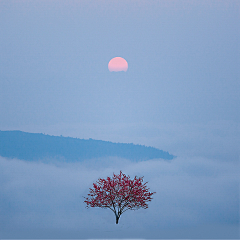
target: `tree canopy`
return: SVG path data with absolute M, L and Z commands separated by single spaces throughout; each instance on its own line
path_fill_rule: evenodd
M 152 195 L 156 192 L 150 192 L 146 185 L 147 183 L 143 183 L 143 177 L 137 177 L 136 175 L 132 181 L 129 176 L 127 176 L 120 171 L 120 174 L 117 175 L 113 173 L 113 178 L 108 177 L 105 179 L 99 178 L 97 182 L 93 184 L 93 188 L 90 188 L 90 192 L 84 201 L 87 205 L 87 207 L 93 207 L 108 208 L 115 213 L 116 221 L 117 225 L 121 214 L 128 210 L 136 210 L 140 208 L 144 208 L 144 209 L 148 208 L 148 204 L 152 199 Z

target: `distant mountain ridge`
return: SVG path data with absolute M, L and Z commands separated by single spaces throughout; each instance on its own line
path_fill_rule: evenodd
M 73 162 L 88 159 L 112 156 L 117 157 L 124 158 L 136 161 L 160 158 L 167 160 L 171 160 L 175 157 L 167 152 L 166 152 L 153 147 L 147 147 L 142 145 L 138 145 L 123 143 L 115 143 L 106 141 L 89 139 L 89 140 L 67 137 L 46 135 L 41 133 L 30 133 L 19 131 L 0 131 L 0 156 L 10 158 L 16 158 L 24 160 L 33 161 L 48 158 L 63 157 L 66 161 Z

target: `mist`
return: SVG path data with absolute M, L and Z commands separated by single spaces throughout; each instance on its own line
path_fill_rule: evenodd
M 170 161 L 156 159 L 138 162 L 112 157 L 86 160 L 81 163 L 68 163 L 56 158 L 34 162 L 0 157 L 0 238 L 156 238 L 239 238 L 239 121 L 240 117 L 239 78 L 239 0 L 137 0 L 106 0 L 102 1 L 90 0 L 0 0 L 0 67 L 0 130 L 15 130 L 84 139 L 89 138 L 117 143 L 131 143 L 154 147 L 168 152 L 177 157 Z M 112 211 L 96 208 L 86 209 L 83 201 L 94 181 L 111 175 L 121 170 L 130 177 L 143 176 L 151 190 L 156 192 L 148 209 L 124 212 L 117 227 Z M 117 56 L 123 57 L 129 63 L 127 72 L 110 73 L 107 68 L 109 60 Z
M 111 158 L 105 159 L 95 159 L 83 163 L 45 162 L 28 162 L 16 159 L 12 160 L 0 157 L 0 164 L 1 173 L 0 177 L 1 213 L 1 238 L 110 238 L 196 238 L 221 238 L 225 236 L 229 238 L 238 238 L 239 210 L 239 163 L 224 161 L 219 162 L 213 159 L 197 157 L 193 158 L 178 158 L 168 161 L 158 159 L 134 163 L 126 159 Z M 119 224 L 115 224 L 114 214 L 109 210 L 97 208 L 87 209 L 83 201 L 93 183 L 99 178 L 105 178 L 121 170 L 132 178 L 136 175 L 143 176 L 151 191 L 156 192 L 148 209 L 142 209 L 135 211 L 127 211 L 121 216 Z

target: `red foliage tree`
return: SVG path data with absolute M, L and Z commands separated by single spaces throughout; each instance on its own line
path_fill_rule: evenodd
M 118 224 L 119 219 L 122 213 L 128 210 L 136 210 L 140 208 L 144 208 L 144 209 L 148 208 L 147 202 L 152 201 L 152 195 L 156 192 L 149 192 L 149 188 L 146 187 L 147 182 L 143 184 L 143 177 L 139 177 L 135 176 L 135 177 L 132 181 L 129 176 L 127 176 L 120 171 L 120 175 L 115 175 L 114 172 L 112 178 L 108 177 L 104 179 L 99 178 L 97 182 L 93 184 L 93 188 L 90 188 L 90 192 L 87 197 L 84 198 L 87 200 L 83 201 L 87 204 L 87 208 L 92 207 L 108 208 L 113 211 L 116 217 L 116 224 Z

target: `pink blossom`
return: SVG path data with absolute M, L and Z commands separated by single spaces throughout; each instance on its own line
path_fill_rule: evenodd
M 132 181 L 129 176 L 127 176 L 120 171 L 120 174 L 117 175 L 113 173 L 113 178 L 107 177 L 107 179 L 103 179 L 99 178 L 97 182 L 93 184 L 93 188 L 90 188 L 90 192 L 87 197 L 84 198 L 87 200 L 83 201 L 87 204 L 87 207 L 95 207 L 108 208 L 113 211 L 116 217 L 116 224 L 118 224 L 118 221 L 122 213 L 128 210 L 136 210 L 140 208 L 144 208 L 144 209 L 148 208 L 147 202 L 150 202 L 152 199 L 152 195 L 156 192 L 149 192 L 149 188 L 146 187 L 147 182 L 143 184 L 143 177 L 139 177 L 139 179 L 136 175 Z

